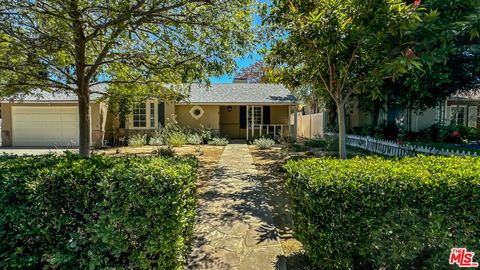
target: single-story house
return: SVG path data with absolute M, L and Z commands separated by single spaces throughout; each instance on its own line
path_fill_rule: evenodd
M 474 128 L 480 128 L 480 93 L 477 89 L 467 93 L 458 93 L 448 98 L 437 106 L 423 111 L 412 110 L 408 110 L 400 108 L 384 108 L 379 118 L 379 124 L 402 124 L 405 129 L 411 131 L 416 132 L 428 128 L 434 124 L 445 125 L 462 125 Z M 363 111 L 356 105 L 349 117 L 351 127 L 359 127 L 373 124 L 371 113 Z
M 191 128 L 209 128 L 221 136 L 233 139 L 248 139 L 269 134 L 277 137 L 296 136 L 296 117 L 290 117 L 297 106 L 297 100 L 284 86 L 276 84 L 263 84 L 236 83 L 232 84 L 213 84 L 208 88 L 202 85 L 195 84 L 191 86 L 190 95 L 186 100 L 171 102 L 165 102 L 161 100 L 150 100 L 140 103 L 127 118 L 126 121 L 122 121 L 108 109 L 107 103 L 100 101 L 100 95 L 91 95 L 91 121 L 92 145 L 101 146 L 107 140 L 120 137 L 127 137 L 132 134 L 141 132 L 150 133 L 159 129 L 174 118 L 180 126 Z M 77 146 L 79 142 L 77 97 L 73 94 L 59 94 L 41 93 L 37 95 L 30 95 L 18 100 L 0 101 L 2 124 L 1 128 L 2 146 Z M 94 92 L 105 91 L 105 85 L 98 85 Z

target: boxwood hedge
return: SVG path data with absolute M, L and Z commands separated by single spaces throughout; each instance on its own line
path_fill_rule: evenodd
M 0 157 L 0 269 L 41 269 L 45 268 L 72 269 L 132 268 L 137 269 L 182 269 L 188 244 L 192 234 L 194 220 L 197 159 L 193 158 L 126 157 L 118 158 L 95 156 L 90 159 L 85 159 L 73 154 L 62 156 L 16 157 L 12 156 Z
M 349 160 L 327 159 L 289 160 L 285 166 L 288 173 L 287 187 L 292 200 L 295 233 L 304 246 L 314 266 L 323 269 L 449 269 L 449 254 L 452 247 L 466 247 L 480 255 L 480 158 L 442 157 L 427 157 L 421 156 L 401 159 L 386 159 L 378 157 L 358 158 Z

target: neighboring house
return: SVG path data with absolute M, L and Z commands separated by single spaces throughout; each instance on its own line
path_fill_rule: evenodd
M 296 108 L 297 102 L 294 96 L 283 86 L 274 84 L 242 84 L 214 84 L 208 89 L 199 85 L 192 85 L 188 100 L 176 102 L 164 102 L 160 100 L 150 100 L 139 104 L 127 118 L 125 122 L 120 121 L 117 116 L 111 113 L 108 109 L 107 103 L 99 101 L 99 95 L 92 95 L 91 116 L 92 144 L 96 146 L 102 146 L 105 140 L 116 139 L 136 133 L 150 133 L 160 128 L 170 121 L 175 119 L 180 126 L 194 129 L 203 127 L 211 129 L 221 136 L 233 139 L 248 139 L 269 134 L 278 138 L 286 136 L 296 136 L 296 117 L 289 117 Z M 27 96 L 18 101 L 1 101 L 1 117 L 3 121 L 1 132 L 3 146 L 78 146 L 78 116 L 77 99 L 75 95 L 41 93 L 41 96 Z M 102 92 L 106 89 L 95 89 L 95 92 Z M 96 86 L 101 88 L 105 86 Z

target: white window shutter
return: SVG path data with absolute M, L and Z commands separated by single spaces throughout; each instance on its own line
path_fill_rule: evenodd
M 477 110 L 477 106 L 469 106 L 468 109 L 468 127 L 478 128 L 477 127 Z

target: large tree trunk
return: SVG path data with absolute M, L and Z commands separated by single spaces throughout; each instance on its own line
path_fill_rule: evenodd
M 346 129 L 345 116 L 345 112 L 344 105 L 340 101 L 337 105 L 338 126 L 338 138 L 339 154 L 339 158 L 344 159 L 346 159 Z
M 90 144 L 91 140 L 90 119 L 90 99 L 88 85 L 81 87 L 83 88 L 79 93 L 78 105 L 79 111 L 79 153 L 82 157 L 89 158 L 90 156 Z

